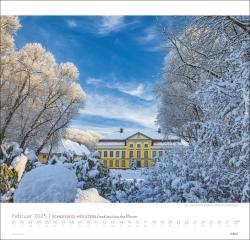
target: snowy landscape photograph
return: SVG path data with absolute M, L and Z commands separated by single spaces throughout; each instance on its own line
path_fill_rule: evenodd
M 249 185 L 250 153 L 249 141 L 250 131 L 249 118 L 250 62 L 250 22 L 248 16 L 1 16 L 0 21 L 1 46 L 0 115 L 0 185 L 1 203 L 186 203 L 249 203 L 250 193 Z

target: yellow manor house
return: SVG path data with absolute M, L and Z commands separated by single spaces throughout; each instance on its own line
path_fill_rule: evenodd
M 153 159 L 158 156 L 165 154 L 175 146 L 181 144 L 181 139 L 177 137 L 173 136 L 169 136 L 165 138 L 161 133 L 160 129 L 157 131 L 137 131 L 139 132 L 125 131 L 122 127 L 119 131 L 115 132 L 101 138 L 97 144 L 97 151 L 99 152 L 101 161 L 106 167 L 116 169 L 126 169 L 130 168 L 131 161 L 134 161 L 134 164 L 138 167 L 149 167 L 153 165 Z

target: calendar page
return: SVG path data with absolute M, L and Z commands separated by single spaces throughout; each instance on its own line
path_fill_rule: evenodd
M 59 1 L 11 1 L 5 0 L 1 2 L 0 33 L 1 64 L 0 97 L 0 180 L 1 240 L 24 239 L 215 239 L 250 240 L 249 229 L 249 178 L 250 134 L 249 130 L 250 22 L 248 1 Z
M 206 204 L 160 203 L 156 204 L 152 203 L 101 203 L 95 204 L 91 203 L 79 204 L 17 204 L 2 204 L 2 221 L 1 226 L 3 239 L 238 239 L 248 239 L 249 233 L 249 204 Z

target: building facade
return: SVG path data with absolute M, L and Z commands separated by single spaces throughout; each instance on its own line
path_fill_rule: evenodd
M 129 169 L 132 161 L 138 167 L 150 167 L 153 165 L 155 157 L 164 155 L 170 150 L 177 144 L 181 144 L 181 140 L 179 138 L 171 136 L 172 137 L 164 138 L 160 131 L 146 131 L 130 132 L 126 132 L 121 128 L 120 131 L 106 136 L 99 140 L 97 144 L 97 150 L 99 153 L 101 161 L 106 167 L 113 169 Z
M 38 160 L 43 163 L 45 163 L 53 156 L 61 157 L 65 152 L 71 153 L 74 159 L 74 160 L 78 160 L 84 157 L 84 156 L 88 156 L 90 153 L 89 149 L 84 145 L 70 140 L 68 139 L 62 139 L 58 142 L 59 143 L 51 148 L 48 146 L 44 147 L 38 155 Z

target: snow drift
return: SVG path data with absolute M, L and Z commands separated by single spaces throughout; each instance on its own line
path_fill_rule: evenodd
M 74 172 L 62 166 L 54 165 L 50 165 L 46 166 L 42 166 L 32 170 L 25 174 L 19 185 L 19 186 L 14 195 L 14 202 L 67 202 L 74 202 L 75 197 L 77 192 L 77 179 Z

